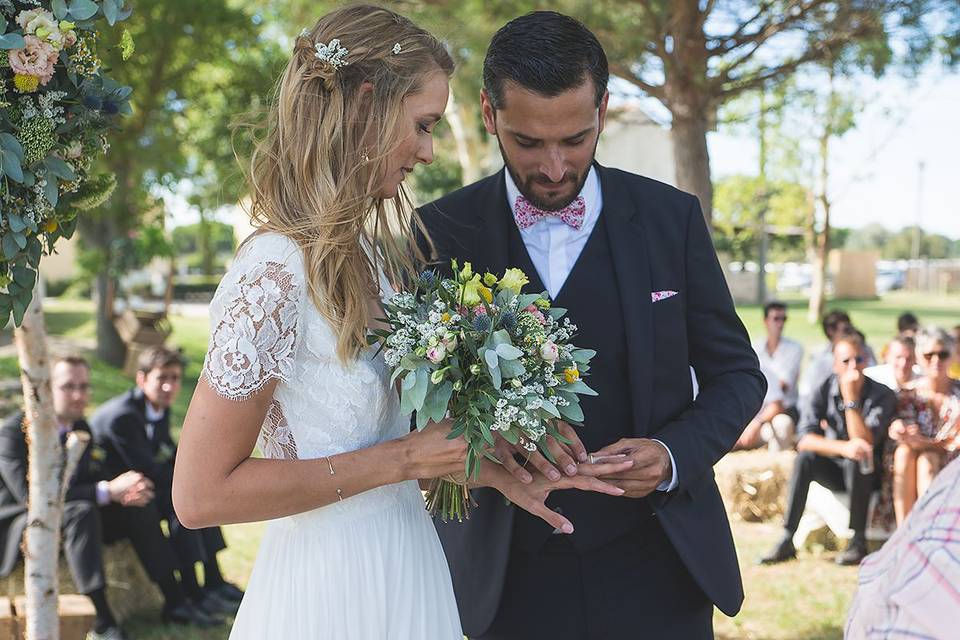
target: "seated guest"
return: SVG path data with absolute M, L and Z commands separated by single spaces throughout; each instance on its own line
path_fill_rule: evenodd
M 93 632 L 87 638 L 121 640 L 130 638 L 117 623 L 107 600 L 101 541 L 101 525 L 96 504 L 106 504 L 114 500 L 125 500 L 130 504 L 144 505 L 152 496 L 149 483 L 138 474 L 125 474 L 100 485 L 92 468 L 91 452 L 88 445 L 69 481 L 61 522 L 63 552 L 77 591 L 89 597 L 94 606 L 96 615 Z M 28 499 L 27 470 L 28 455 L 23 412 L 18 412 L 5 421 L 0 429 L 0 541 L 2 551 L 0 576 L 6 577 L 13 571 L 21 557 L 21 542 L 27 523 L 27 503 Z M 89 397 L 89 371 L 86 361 L 73 357 L 56 360 L 51 373 L 52 397 L 56 421 L 63 442 L 71 431 L 90 431 L 84 419 L 84 410 Z
M 956 453 L 948 453 L 944 439 L 938 438 L 940 431 L 960 414 L 960 381 L 949 379 L 948 368 L 954 346 L 953 340 L 944 330 L 937 328 L 926 328 L 917 335 L 917 353 L 924 375 L 900 389 L 897 418 L 890 427 L 889 436 L 896 444 L 893 460 L 893 497 L 897 523 L 903 522 L 919 496 L 923 495 L 946 460 Z
M 960 503 L 960 461 L 955 460 L 944 468 L 901 526 L 879 551 L 867 557 L 860 568 L 859 585 L 850 608 L 844 637 L 848 640 L 862 640 L 885 638 L 944 639 L 958 637 L 956 613 L 960 603 L 957 588 L 960 583 L 960 522 L 957 516 L 957 507 Z
M 160 346 L 147 349 L 139 357 L 135 389 L 107 401 L 93 415 L 90 421 L 96 442 L 105 452 L 104 467 L 114 473 L 132 470 L 142 473 L 154 483 L 156 496 L 155 503 L 160 516 L 167 521 L 170 541 L 178 561 L 181 583 L 186 594 L 206 613 L 223 612 L 235 607 L 242 597 L 242 592 L 222 577 L 215 553 L 227 547 L 219 527 L 197 530 L 186 529 L 177 519 L 172 503 L 172 481 L 176 446 L 170 434 L 170 409 L 181 389 L 183 363 L 179 352 Z M 203 590 L 198 584 L 195 565 L 203 562 L 204 574 Z
M 897 318 L 897 334 L 912 337 L 914 337 L 920 329 L 920 324 L 918 318 L 911 312 L 904 312 Z
M 767 391 L 761 408 L 757 415 L 747 426 L 734 446 L 734 450 L 752 450 L 767 444 L 769 450 L 775 452 L 791 447 L 795 421 L 785 413 L 783 404 L 784 394 L 776 379 L 776 376 L 765 369 L 761 368 L 767 380 Z
M 762 369 L 772 375 L 773 380 L 767 380 L 780 388 L 783 395 L 783 411 L 791 420 L 790 430 L 792 431 L 798 418 L 798 389 L 800 370 L 804 351 L 801 344 L 784 336 L 784 328 L 788 317 L 786 304 L 781 302 L 770 302 L 764 306 L 764 323 L 766 330 L 766 337 L 754 344 Z
M 790 485 L 783 537 L 768 555 L 761 559 L 762 564 L 772 564 L 794 558 L 796 554 L 792 539 L 797 529 L 805 507 L 810 483 L 815 481 L 834 491 L 848 491 L 850 495 L 850 526 L 854 534 L 847 548 L 837 559 L 838 564 L 858 564 L 866 554 L 866 529 L 869 500 L 875 485 L 874 464 L 874 449 L 879 451 L 894 413 L 896 400 L 892 390 L 862 375 L 865 362 L 863 344 L 856 335 L 846 335 L 838 340 L 834 347 L 834 373 L 815 390 L 801 409 L 798 431 L 797 455 Z
M 839 310 L 832 310 L 823 317 L 821 325 L 824 334 L 827 339 L 827 343 L 812 353 L 800 385 L 801 407 L 810 393 L 819 388 L 826 379 L 832 374 L 834 365 L 833 348 L 836 339 L 848 331 L 852 326 L 849 316 L 846 312 Z
M 892 340 L 885 349 L 885 363 L 865 368 L 864 375 L 886 386 L 896 392 L 921 375 L 922 371 L 916 362 L 916 344 L 914 338 L 907 335 L 901 334 Z
M 84 453 L 70 482 L 64 514 L 64 551 L 79 591 L 87 594 L 90 588 L 83 585 L 102 583 L 101 542 L 108 544 L 123 539 L 129 539 L 148 575 L 159 587 L 165 598 L 164 619 L 169 622 L 209 626 L 222 623 L 190 605 L 176 578 L 177 560 L 161 528 L 160 517 L 153 502 L 153 483 L 140 472 L 126 471 L 114 477 L 103 475 L 103 451 L 91 442 Z M 69 430 L 91 431 L 84 418 L 90 395 L 90 367 L 85 359 L 69 355 L 55 361 L 51 373 L 52 395 L 56 417 L 64 441 Z M 26 496 L 27 449 L 21 423 L 23 414 L 17 414 L 0 427 L 0 465 L 5 487 L 14 494 Z M 114 620 L 99 591 L 90 593 L 98 614 L 91 639 L 114 639 L 127 637 Z M 76 513 L 85 513 L 91 507 L 86 526 L 94 528 L 88 530 L 79 526 L 67 527 L 67 517 L 76 518 Z M 19 541 L 20 534 L 6 527 L 4 549 L 15 538 Z M 83 532 L 83 545 L 72 544 L 69 538 Z M 5 565 L 0 573 L 7 574 L 14 567 Z M 72 561 L 71 556 L 79 552 L 82 561 Z M 7 497 L 0 487 L 0 504 Z M 78 571 L 85 577 L 77 579 Z

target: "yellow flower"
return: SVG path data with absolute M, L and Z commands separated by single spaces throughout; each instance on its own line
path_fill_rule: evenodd
M 473 278 L 472 264 L 469 262 L 465 262 L 463 268 L 460 272 L 460 278 L 461 282 L 465 282 Z
M 533 304 L 540 309 L 548 309 L 552 306 L 549 301 L 543 298 L 538 298 L 540 299 L 535 300 Z
M 481 303 L 481 298 L 479 290 L 482 286 L 479 275 L 473 275 L 473 277 L 466 281 L 464 283 L 461 287 L 463 304 L 468 307 L 475 307 Z
M 579 380 L 579 371 L 575 365 L 564 370 L 564 376 L 567 383 L 573 383 Z
M 486 272 L 483 278 L 483 283 L 488 287 L 492 287 L 496 285 L 498 281 L 496 276 L 492 273 Z
M 530 282 L 522 270 L 515 268 L 506 270 L 499 282 L 499 288 L 509 290 L 518 295 L 523 287 Z
M 488 304 L 492 304 L 493 300 L 493 296 L 491 290 L 485 286 L 479 286 L 479 292 L 481 296 Z
M 444 323 L 449 323 L 451 319 L 451 317 L 449 313 L 448 312 L 444 312 L 441 317 L 441 321 Z
M 14 85 L 16 90 L 20 93 L 33 93 L 39 88 L 39 77 L 17 73 L 14 77 Z
M 58 228 L 58 224 L 56 220 L 50 220 L 47 221 L 44 225 L 44 231 L 48 233 L 54 233 Z

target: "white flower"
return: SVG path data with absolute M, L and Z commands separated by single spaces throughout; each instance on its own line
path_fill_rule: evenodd
M 553 341 L 549 340 L 543 343 L 540 350 L 540 355 L 543 360 L 551 364 L 555 364 L 559 357 L 559 350 L 556 344 Z
M 438 364 L 443 361 L 446 356 L 446 349 L 442 345 L 438 345 L 428 349 L 426 356 L 428 360 L 434 364 Z

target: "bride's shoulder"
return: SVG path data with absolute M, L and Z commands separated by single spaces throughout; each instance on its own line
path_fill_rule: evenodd
M 298 244 L 292 239 L 281 233 L 265 231 L 257 231 L 246 238 L 240 245 L 236 254 L 235 265 L 244 265 L 269 263 L 285 267 L 289 270 L 299 274 L 303 269 L 303 253 Z

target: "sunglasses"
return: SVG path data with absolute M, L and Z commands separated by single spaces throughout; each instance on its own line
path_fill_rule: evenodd
M 771 320 L 775 322 L 786 322 L 788 317 L 785 315 L 774 315 L 776 316 L 771 316 L 770 319 Z
M 936 356 L 942 361 L 947 360 L 951 354 L 949 350 L 942 350 L 940 351 L 929 352 L 921 354 L 926 361 L 930 361 Z
M 856 356 L 854 357 L 849 357 L 842 360 L 841 361 L 842 364 L 847 365 L 852 361 L 856 362 L 856 364 L 862 364 L 865 362 L 865 358 L 862 356 Z

